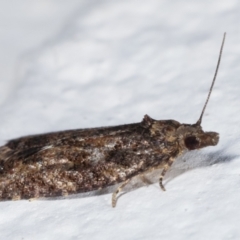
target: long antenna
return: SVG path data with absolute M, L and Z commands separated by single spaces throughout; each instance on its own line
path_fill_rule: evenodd
M 213 88 L 217 75 L 221 59 L 223 47 L 224 45 L 226 33 L 224 33 L 224 34 L 221 47 L 220 50 L 220 52 L 218 60 L 216 69 L 212 83 L 209 91 L 207 99 L 204 106 L 201 114 L 199 119 L 196 124 L 199 125 L 201 125 L 203 115 L 208 102 Z

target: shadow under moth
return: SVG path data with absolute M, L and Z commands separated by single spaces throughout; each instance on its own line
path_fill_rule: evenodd
M 110 127 L 104 127 L 85 129 L 70 130 L 22 137 L 8 141 L 5 145 L 0 147 L 0 200 L 34 199 L 41 197 L 56 197 L 102 189 L 112 185 L 119 184 L 112 196 L 112 207 L 116 206 L 117 195 L 128 182 L 135 176 L 142 176 L 152 170 L 157 169 L 163 169 L 159 180 L 160 188 L 165 191 L 163 184 L 163 179 L 165 174 L 176 158 L 185 152 L 210 146 L 216 146 L 219 140 L 219 134 L 215 132 L 203 132 L 201 125 L 201 121 L 215 81 L 220 63 L 225 37 L 225 32 L 222 43 L 214 77 L 204 106 L 199 119 L 195 124 L 182 124 L 174 120 L 154 120 L 146 114 L 140 123 L 136 123 Z

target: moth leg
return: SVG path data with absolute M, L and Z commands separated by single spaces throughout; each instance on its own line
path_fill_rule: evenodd
M 12 197 L 12 201 L 14 201 L 21 200 L 21 196 L 20 195 L 16 195 Z
M 122 191 L 123 188 L 127 185 L 130 180 L 131 179 L 127 179 L 126 181 L 122 183 L 112 195 L 112 207 L 115 207 L 116 206 L 117 198 L 117 194 Z
M 152 184 L 152 182 L 147 178 L 143 175 L 141 175 L 140 178 L 142 182 L 143 182 L 145 186 L 148 186 Z
M 168 162 L 164 165 L 163 170 L 159 179 L 159 184 L 162 190 L 165 191 L 166 191 L 165 187 L 164 187 L 162 182 L 165 175 L 167 171 L 171 166 L 174 161 L 174 158 L 169 158 Z
M 35 201 L 39 198 L 37 197 L 32 197 L 34 198 L 29 198 L 28 201 L 31 202 Z

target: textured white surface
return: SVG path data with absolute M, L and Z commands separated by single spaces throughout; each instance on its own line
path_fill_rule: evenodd
M 157 183 L 146 187 L 142 187 L 120 196 L 116 209 L 111 209 L 111 194 L 95 196 L 79 197 L 74 199 L 1 202 L 0 227 L 1 239 L 168 239 L 240 239 L 240 132 L 239 128 L 240 122 L 240 67 L 240 34 L 239 30 L 240 8 L 238 1 L 161 1 L 155 0 L 99 1 L 71 1 L 41 0 L 37 5 L 28 0 L 21 1 L 21 7 L 17 0 L 11 0 L 13 7 L 0 2 L 2 29 L 1 27 L 0 55 L 1 71 L 0 140 L 1 144 L 12 138 L 30 134 L 68 129 L 103 126 L 139 122 L 146 113 L 156 119 L 174 119 L 180 122 L 193 123 L 198 119 L 213 77 L 223 33 L 228 32 L 221 65 L 217 81 L 202 123 L 203 130 L 220 132 L 220 141 L 218 146 L 190 153 L 177 161 L 165 180 L 166 192 L 162 192 Z

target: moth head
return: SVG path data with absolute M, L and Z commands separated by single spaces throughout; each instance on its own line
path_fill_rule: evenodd
M 183 149 L 191 150 L 200 149 L 209 146 L 214 146 L 218 144 L 219 140 L 219 134 L 216 132 L 204 132 L 201 127 L 200 125 L 194 124 L 192 125 L 184 124 L 178 129 L 180 144 Z
M 214 84 L 217 76 L 218 70 L 220 64 L 222 52 L 225 40 L 226 33 L 224 33 L 224 34 L 221 47 L 217 65 L 212 83 L 205 103 L 200 116 L 196 124 L 189 125 L 185 124 L 182 124 L 178 131 L 178 135 L 180 138 L 180 145 L 181 145 L 189 150 L 199 149 L 204 147 L 217 145 L 217 144 L 219 140 L 219 134 L 215 132 L 204 132 L 202 129 L 201 124 L 204 112 L 208 103 Z

